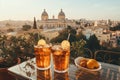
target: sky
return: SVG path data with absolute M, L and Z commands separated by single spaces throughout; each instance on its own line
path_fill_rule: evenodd
M 40 20 L 41 18 L 41 14 L 45 8 L 48 13 L 50 19 L 54 14 L 55 18 L 57 18 L 59 13 L 62 8 L 66 16 L 66 18 L 71 19 L 79 19 L 83 18 L 91 20 L 100 20 L 105 19 L 105 20 L 109 19 L 114 20 L 119 20 L 120 22 L 120 0 L 0 0 L 0 21 L 3 20 L 33 20 L 33 19 L 35 16 L 37 20 Z

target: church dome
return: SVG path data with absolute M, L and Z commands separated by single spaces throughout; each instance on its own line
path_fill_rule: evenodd
M 48 14 L 44 8 L 43 14 L 42 12 L 41 19 L 43 20 L 47 20 L 48 18 Z
M 63 13 L 62 8 L 60 12 L 59 11 L 59 16 L 65 16 L 64 11 Z
M 58 19 L 65 19 L 65 14 L 62 10 L 62 8 L 58 15 Z

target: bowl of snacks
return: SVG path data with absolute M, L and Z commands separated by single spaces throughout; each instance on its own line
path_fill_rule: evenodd
M 80 69 L 83 69 L 91 71 L 97 71 L 101 70 L 101 64 L 97 61 L 95 59 L 91 59 L 82 57 L 78 57 L 73 61 L 75 61 L 75 65 Z

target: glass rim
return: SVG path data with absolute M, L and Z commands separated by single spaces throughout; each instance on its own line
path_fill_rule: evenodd
M 34 48 L 47 48 L 52 47 L 52 44 L 48 44 L 44 45 L 34 45 Z

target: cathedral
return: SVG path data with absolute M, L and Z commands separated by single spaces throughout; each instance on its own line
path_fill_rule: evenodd
M 49 19 L 49 16 L 46 10 L 44 8 L 44 10 L 41 15 L 41 21 L 40 19 L 37 23 L 39 28 L 66 28 L 69 24 L 69 26 L 73 26 L 74 24 L 75 23 L 71 20 L 66 19 L 66 18 L 65 14 L 61 8 L 60 12 L 58 13 L 58 17 L 56 20 L 54 16 L 53 15 L 52 19 Z

